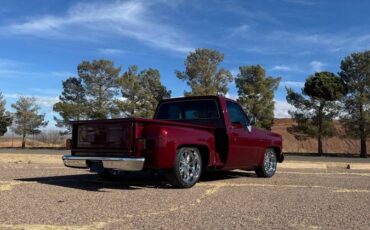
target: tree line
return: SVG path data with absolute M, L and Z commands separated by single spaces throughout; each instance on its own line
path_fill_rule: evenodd
M 361 147 L 360 156 L 366 158 L 366 140 L 370 132 L 370 51 L 350 54 L 341 61 L 339 74 L 324 71 L 315 73 L 307 77 L 302 92 L 296 92 L 290 88 L 286 88 L 287 94 L 286 101 L 295 108 L 288 112 L 297 123 L 288 129 L 299 141 L 308 138 L 316 138 L 318 142 L 318 153 L 323 154 L 322 141 L 337 134 L 332 120 L 339 118 L 343 125 L 348 136 L 360 139 Z M 171 97 L 171 92 L 161 83 L 159 70 L 152 68 L 140 70 L 138 66 L 132 65 L 121 74 L 121 66 L 116 66 L 109 60 L 82 61 L 77 67 L 77 76 L 71 76 L 62 82 L 63 88 L 58 102 L 53 106 L 53 110 L 61 116 L 54 118 L 58 127 L 66 129 L 66 133 L 70 132 L 69 120 L 101 119 L 125 117 L 138 117 L 151 118 L 159 101 Z M 185 70 L 175 70 L 176 77 L 185 82 L 190 87 L 191 91 L 185 91 L 183 96 L 226 95 L 228 91 L 228 85 L 234 80 L 237 89 L 239 102 L 249 114 L 254 115 L 257 119 L 257 127 L 271 129 L 274 118 L 274 94 L 280 83 L 281 77 L 268 76 L 264 68 L 260 65 L 250 65 L 240 66 L 238 73 L 234 78 L 229 70 L 219 67 L 224 59 L 224 55 L 218 51 L 210 49 L 197 49 L 186 57 L 184 64 Z M 34 98 L 20 97 L 12 107 L 16 112 L 12 115 L 5 110 L 5 99 L 0 95 L 0 135 L 4 134 L 10 124 L 14 123 L 14 131 L 25 139 L 26 135 L 40 132 L 40 127 L 48 125 L 43 114 L 39 114 L 39 109 Z
M 166 87 L 161 84 L 159 71 L 152 68 L 141 70 L 135 65 L 131 66 L 120 76 L 121 67 L 115 67 L 113 62 L 108 60 L 93 60 L 92 62 L 84 61 L 78 65 L 77 70 L 78 76 L 69 78 L 62 82 L 63 86 L 63 90 L 59 98 L 59 102 L 54 105 L 53 110 L 59 114 L 60 118 L 55 117 L 56 127 L 65 128 L 70 131 L 69 121 L 74 120 L 97 119 L 116 118 L 121 117 L 152 117 L 156 106 L 160 100 L 171 97 L 171 91 L 167 90 Z

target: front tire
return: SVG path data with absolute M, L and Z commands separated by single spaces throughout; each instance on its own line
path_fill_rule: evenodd
M 177 150 L 175 164 L 174 168 L 167 172 L 167 177 L 170 182 L 174 187 L 181 188 L 189 188 L 195 185 L 198 181 L 200 177 L 202 170 L 202 160 L 200 152 L 197 148 L 193 147 L 184 147 Z
M 277 166 L 277 158 L 275 150 L 271 148 L 267 149 L 264 155 L 263 165 L 257 167 L 255 171 L 258 177 L 262 177 L 267 178 L 271 177 L 275 174 Z

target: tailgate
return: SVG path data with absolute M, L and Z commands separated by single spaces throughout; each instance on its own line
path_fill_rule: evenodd
M 102 156 L 106 157 L 111 156 L 129 156 L 132 151 L 133 123 L 133 119 L 118 119 L 116 120 L 81 121 L 73 123 L 73 127 L 72 138 L 73 142 L 72 155 L 81 156 Z

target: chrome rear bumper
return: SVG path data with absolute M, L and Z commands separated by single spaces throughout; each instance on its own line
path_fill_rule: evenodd
M 104 168 L 121 170 L 126 171 L 141 171 L 143 168 L 145 160 L 145 158 L 127 158 L 105 157 L 87 157 L 67 155 L 64 155 L 62 158 L 65 166 L 75 168 L 88 168 L 89 166 L 89 162 L 102 162 Z

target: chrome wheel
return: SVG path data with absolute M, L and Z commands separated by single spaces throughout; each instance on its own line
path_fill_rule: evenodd
M 188 183 L 186 184 L 191 184 L 197 181 L 199 178 L 201 170 L 201 162 L 200 155 L 198 150 L 193 148 L 185 148 L 178 154 L 180 154 L 179 161 L 179 173 L 183 182 Z
M 199 179 L 202 172 L 202 157 L 198 148 L 194 147 L 183 147 L 178 149 L 176 153 L 176 159 L 174 167 L 169 170 L 168 169 L 166 174 L 168 179 L 173 186 L 179 188 L 189 188 L 193 186 Z
M 258 166 L 255 170 L 256 173 L 258 177 L 271 177 L 275 174 L 277 167 L 277 156 L 275 150 L 272 148 L 268 148 L 265 152 L 262 164 Z
M 270 176 L 271 174 L 271 176 L 275 173 L 277 164 L 277 160 L 276 155 L 274 151 L 275 150 L 269 149 L 265 152 L 263 167 L 264 167 L 264 171 Z

